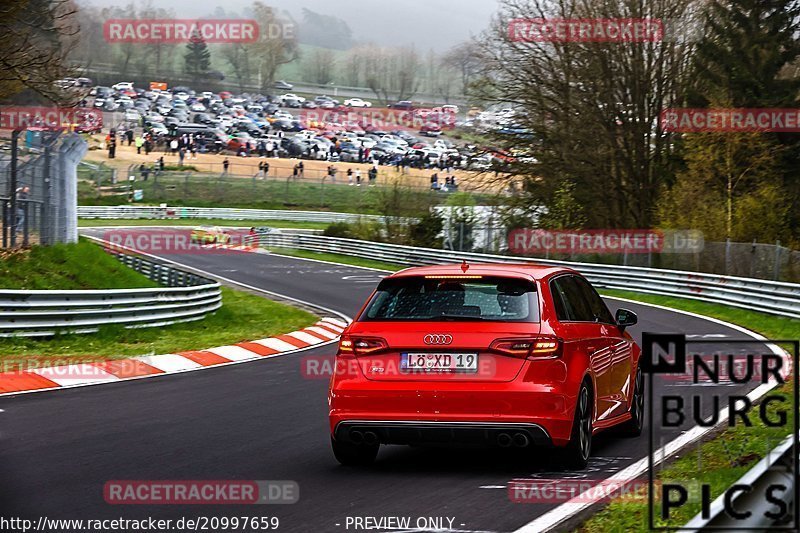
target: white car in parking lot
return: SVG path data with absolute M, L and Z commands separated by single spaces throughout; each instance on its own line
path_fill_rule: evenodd
M 364 108 L 368 108 L 372 106 L 371 102 L 365 101 L 359 98 L 352 98 L 344 101 L 344 105 L 348 107 Z
M 131 90 L 135 87 L 134 86 L 133 82 L 120 82 L 115 84 L 110 87 L 116 91 Z
M 280 97 L 281 102 L 283 102 L 291 100 L 295 100 L 301 103 L 305 102 L 305 98 L 304 98 L 292 93 L 286 93 Z

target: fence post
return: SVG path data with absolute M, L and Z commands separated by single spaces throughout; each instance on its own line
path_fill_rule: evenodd
M 774 281 L 778 281 L 780 276 L 780 269 L 781 247 L 780 242 L 778 239 L 776 242 L 775 248 L 774 271 Z
M 9 226 L 7 213 L 8 211 L 8 203 L 6 200 L 2 200 L 2 240 L 3 248 L 8 248 L 8 232 Z
M 20 130 L 14 130 L 12 133 L 12 149 L 10 165 L 10 173 L 9 190 L 11 218 L 10 229 L 10 246 L 13 248 L 16 244 L 17 218 L 17 178 L 18 142 Z
M 29 210 L 30 203 L 27 201 L 22 202 L 23 222 L 23 246 L 27 247 L 29 244 L 29 231 L 30 209 Z
M 726 238 L 725 253 L 725 262 L 724 271 L 725 275 L 729 275 L 729 267 L 730 259 L 731 243 L 730 238 Z

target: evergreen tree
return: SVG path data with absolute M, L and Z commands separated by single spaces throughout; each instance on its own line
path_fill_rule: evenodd
M 706 238 L 727 237 L 740 240 L 772 239 L 800 229 L 800 137 L 795 133 L 705 133 L 687 136 L 682 155 L 687 166 L 670 194 L 666 195 L 659 209 L 660 220 L 670 226 L 680 222 L 707 232 Z M 800 19 L 800 3 L 796 0 L 712 0 L 705 11 L 705 36 L 698 42 L 693 60 L 695 75 L 688 102 L 691 107 L 760 108 L 797 108 L 800 82 L 795 70 L 787 68 L 800 58 L 798 35 Z M 772 204 L 758 208 L 759 201 L 773 200 Z M 718 224 L 711 220 L 717 212 L 721 216 Z M 774 225 L 768 232 L 763 226 L 768 222 Z
M 195 31 L 190 38 L 185 56 L 185 62 L 186 72 L 195 79 L 198 79 L 201 75 L 209 70 L 211 55 L 206 43 L 199 32 Z
M 796 0 L 713 0 L 708 7 L 705 19 L 705 35 L 698 44 L 694 60 L 696 73 L 695 104 L 706 105 L 713 100 L 730 102 L 731 107 L 789 107 L 796 104 L 800 87 L 800 78 L 781 75 L 785 67 L 795 61 L 800 55 L 800 43 L 797 39 L 800 17 L 800 3 Z

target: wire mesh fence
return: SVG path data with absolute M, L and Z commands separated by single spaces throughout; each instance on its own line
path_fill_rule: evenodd
M 259 173 L 257 167 L 252 175 L 242 175 L 189 171 L 158 170 L 148 166 L 132 165 L 124 171 L 115 172 L 104 169 L 80 169 L 81 205 L 116 205 L 129 202 L 158 203 L 197 206 L 319 209 L 352 212 L 374 212 L 392 190 L 389 183 L 376 181 L 370 182 L 364 175 L 360 181 L 356 175 L 338 174 L 334 176 L 308 173 L 296 176 L 277 172 Z M 447 191 L 416 187 L 400 182 L 404 202 L 411 206 L 435 205 L 444 202 L 454 190 Z M 475 194 L 477 201 L 484 195 Z
M 77 238 L 77 208 L 76 167 L 86 150 L 86 143 L 76 135 L 66 135 L 42 130 L 38 131 L 14 132 L 4 147 L 0 160 L 0 244 L 4 248 L 41 244 L 45 245 L 64 242 L 75 242 Z
M 705 241 L 701 250 L 694 253 L 673 253 L 665 252 L 598 254 L 530 253 L 526 257 L 567 261 L 653 268 L 718 274 L 728 276 L 792 282 L 800 282 L 800 252 L 783 246 L 778 242 L 773 244 L 753 242 Z M 508 248 L 508 230 L 501 225 L 479 224 L 473 225 L 454 224 L 445 226 L 444 249 L 512 255 Z

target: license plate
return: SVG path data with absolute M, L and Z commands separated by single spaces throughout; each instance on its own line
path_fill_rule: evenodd
M 400 367 L 402 371 L 445 372 L 477 372 L 478 364 L 478 353 L 402 353 Z

